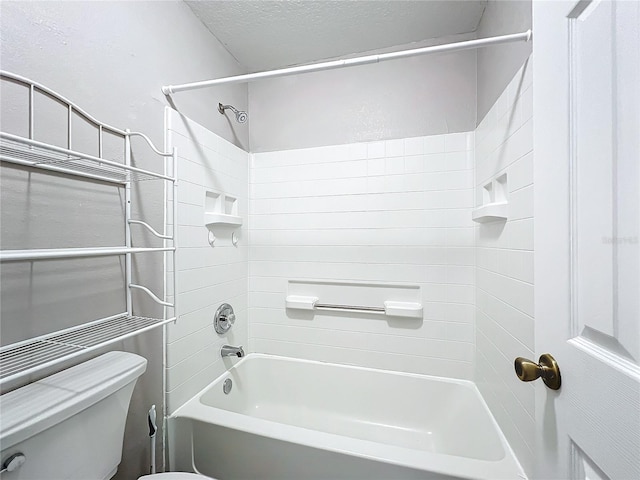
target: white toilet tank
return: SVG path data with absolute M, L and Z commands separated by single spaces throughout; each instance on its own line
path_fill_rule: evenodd
M 26 456 L 26 461 L 21 467 L 11 472 L 2 473 L 2 480 L 106 480 L 114 475 L 121 460 L 125 423 L 132 393 L 137 379 L 146 369 L 147 360 L 135 354 L 123 352 L 110 352 L 83 363 L 8 393 L 0 396 L 0 433 L 1 463 L 14 454 L 21 453 Z

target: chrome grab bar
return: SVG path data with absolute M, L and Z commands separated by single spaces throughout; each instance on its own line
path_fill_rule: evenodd
M 318 309 L 333 310 L 345 310 L 354 311 L 371 312 L 385 314 L 387 310 L 383 307 L 378 307 L 358 306 L 342 305 L 326 304 L 316 303 L 314 307 Z

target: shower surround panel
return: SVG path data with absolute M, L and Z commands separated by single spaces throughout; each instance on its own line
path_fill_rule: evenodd
M 476 203 L 480 205 L 484 186 L 491 180 L 506 174 L 508 209 L 508 220 L 479 225 L 477 229 L 476 324 L 476 383 L 526 472 L 531 476 L 535 438 L 534 384 L 519 382 L 513 370 L 513 359 L 520 356 L 536 360 L 534 345 L 534 322 L 533 233 L 534 223 L 533 200 L 533 121 L 532 114 L 533 94 L 532 79 L 533 57 L 517 73 L 477 128 L 475 138 L 476 164 Z
M 474 231 L 471 215 L 473 204 L 473 132 L 252 154 L 250 175 L 249 330 L 250 351 L 393 370 L 468 379 L 473 377 L 474 341 L 474 296 L 475 264 Z M 373 314 L 317 313 L 310 318 L 286 311 L 285 304 L 289 280 L 324 280 L 329 282 L 386 283 L 419 286 L 424 315 L 422 320 L 388 318 Z
M 246 229 L 248 202 L 248 154 L 200 125 L 169 109 L 167 113 L 169 145 L 178 148 L 178 242 L 179 248 L 176 255 L 178 295 L 178 322 L 167 327 L 167 380 L 166 384 L 168 408 L 171 413 L 231 366 L 231 359 L 222 359 L 219 352 L 223 344 L 247 345 L 247 281 L 248 251 Z M 237 199 L 238 214 L 246 222 L 242 227 L 214 226 L 208 228 L 203 224 L 207 192 L 224 193 Z M 219 335 L 213 330 L 212 322 L 216 310 L 222 302 L 231 303 L 238 319 L 232 329 L 224 335 Z M 239 237 L 238 246 L 232 246 L 231 235 L 234 231 Z M 209 233 L 217 237 L 213 247 L 209 243 Z

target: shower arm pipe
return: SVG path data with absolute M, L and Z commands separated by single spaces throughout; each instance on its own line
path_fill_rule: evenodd
M 532 34 L 531 29 L 524 32 L 439 45 L 374 55 L 325 62 L 248 74 L 190 83 L 177 85 L 162 86 L 162 92 L 166 95 L 191 90 L 226 84 L 241 83 L 264 79 L 339 68 L 366 64 L 377 63 L 383 61 L 426 54 L 451 52 L 507 43 L 523 41 L 527 42 L 531 40 Z

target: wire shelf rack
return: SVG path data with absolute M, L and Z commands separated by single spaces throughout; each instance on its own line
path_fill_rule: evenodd
M 0 262 L 15 261 L 24 261 L 54 259 L 94 257 L 118 255 L 153 252 L 171 252 L 175 251 L 175 247 L 145 247 L 139 248 L 122 246 L 120 247 L 101 247 L 49 249 L 9 250 L 0 250 Z
M 0 349 L 0 384 L 7 382 L 17 377 L 30 374 L 70 358 L 102 347 L 160 326 L 176 319 L 159 319 L 121 314 L 68 329 L 7 346 Z
M 0 81 L 23 86 L 27 94 L 25 105 L 28 122 L 28 135 L 22 136 L 0 131 L 0 161 L 78 177 L 107 182 L 119 189 L 118 195 L 123 195 L 125 245 L 110 247 L 87 247 L 16 250 L 0 250 L 0 262 L 96 257 L 110 255 L 124 255 L 123 284 L 126 289 L 126 311 L 59 331 L 0 347 L 0 390 L 7 391 L 31 381 L 36 373 L 47 373 L 47 369 L 77 357 L 176 320 L 176 299 L 169 303 L 169 290 L 177 292 L 175 275 L 171 286 L 168 285 L 167 265 L 175 263 L 177 224 L 169 225 L 168 217 L 177 218 L 177 149 L 166 151 L 158 149 L 146 134 L 115 127 L 99 121 L 74 103 L 43 85 L 18 75 L 0 70 Z M 164 184 L 164 231 L 158 231 L 145 221 L 132 219 L 132 182 L 160 179 Z M 164 252 L 164 294 L 160 296 L 132 281 L 133 255 L 144 252 Z M 133 289 L 141 290 L 163 308 L 163 319 L 133 316 L 134 307 Z M 161 173 L 132 166 L 133 154 L 132 137 L 141 138 L 146 144 L 145 151 L 161 158 L 158 168 Z M 65 114 L 45 122 L 37 122 L 36 108 L 42 96 L 55 100 L 66 109 Z M 131 225 L 141 225 L 158 238 L 163 239 L 163 247 L 133 247 Z M 35 138 L 43 138 L 49 123 L 66 123 L 66 143 L 62 146 L 43 143 Z M 96 153 L 90 154 L 72 150 L 85 143 L 78 143 L 78 138 L 95 146 Z M 79 132 L 73 125 L 85 125 Z M 18 322 L 23 320 L 17 316 L 13 321 Z M 105 145 L 110 154 L 105 156 Z
M 72 174 L 109 182 L 120 183 L 134 182 L 159 179 L 172 180 L 172 178 L 161 174 L 133 167 L 74 151 L 46 144 L 7 133 L 0 132 L 0 159 L 4 161 L 56 171 L 63 173 Z

